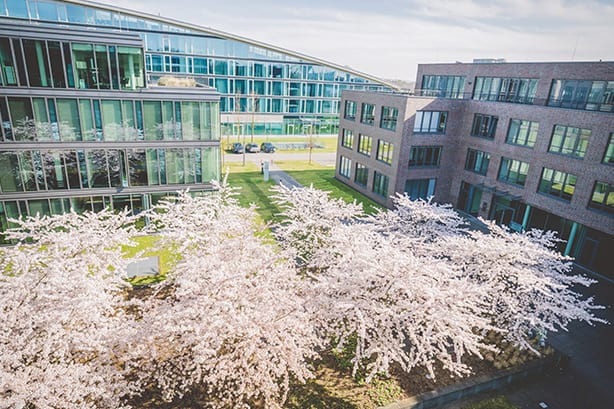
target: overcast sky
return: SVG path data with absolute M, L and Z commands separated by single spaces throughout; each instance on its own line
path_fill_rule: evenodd
M 288 49 L 359 70 L 386 79 L 414 80 L 418 63 L 453 62 L 457 61 L 470 62 L 475 58 L 504 58 L 508 61 L 577 61 L 614 60 L 614 0 L 327 0 L 98 0 L 99 2 L 150 13 L 213 28 Z

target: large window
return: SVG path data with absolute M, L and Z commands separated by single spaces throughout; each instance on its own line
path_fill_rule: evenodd
M 588 203 L 589 208 L 607 212 L 614 215 L 614 184 L 611 184 L 604 182 L 597 181 L 594 186 L 589 204 Z
M 355 101 L 347 100 L 345 102 L 344 118 L 350 120 L 355 120 L 356 114 L 356 108 L 357 106 Z
M 442 146 L 414 146 L 410 148 L 409 167 L 435 167 L 439 166 Z
M 376 171 L 374 172 L 373 187 L 372 191 L 380 196 L 387 197 L 388 193 L 389 177 Z
M 339 174 L 344 177 L 349 178 L 350 177 L 351 167 L 351 161 L 350 159 L 343 156 L 340 156 L 339 170 Z
M 464 90 L 465 76 L 432 75 L 424 75 L 422 81 L 422 86 L 420 91 L 420 95 L 427 96 L 431 96 L 445 98 L 462 99 Z
M 369 156 L 371 155 L 372 147 L 372 137 L 363 134 L 359 134 L 358 145 L 358 152 L 365 155 Z
M 436 180 L 434 177 L 429 179 L 410 179 L 406 181 L 405 186 L 405 193 L 413 200 L 420 199 L 424 199 L 426 200 L 430 197 L 434 195 Z
M 555 79 L 552 83 L 548 101 L 548 106 L 556 106 L 566 108 L 593 110 L 612 112 L 614 107 L 614 81 L 567 80 L 559 79 Z
M 521 186 L 525 185 L 529 167 L 529 164 L 518 160 L 510 159 L 504 157 L 501 159 L 501 163 L 498 176 L 498 180 L 509 183 Z
M 610 136 L 608 145 L 607 145 L 603 160 L 603 163 L 606 164 L 614 165 L 614 133 L 611 133 Z
M 473 99 L 481 100 L 507 102 L 528 104 L 532 104 L 534 99 L 537 87 L 538 79 L 518 78 L 486 77 L 476 77 Z
M 358 163 L 356 163 L 355 174 L 354 179 L 355 183 L 364 187 L 367 185 L 368 175 L 368 169 L 365 165 Z
M 374 123 L 375 116 L 374 115 L 374 104 L 362 103 L 361 116 L 361 122 L 365 124 L 373 125 Z
M 437 111 L 417 111 L 415 115 L 414 128 L 414 133 L 436 133 L 440 134 L 445 132 L 447 117 L 447 112 Z
M 489 163 L 490 157 L 490 153 L 477 150 L 468 149 L 466 158 L 465 169 L 482 175 L 486 175 Z
M 352 149 L 353 148 L 354 138 L 353 131 L 348 129 L 343 129 L 343 131 L 341 141 L 341 145 L 346 148 Z
M 576 175 L 571 174 L 548 168 L 543 168 L 542 174 L 538 189 L 538 192 L 544 193 L 567 201 L 571 201 L 575 188 L 577 178 Z
M 549 148 L 549 152 L 560 153 L 560 154 L 583 158 L 585 154 L 591 134 L 591 130 L 573 127 L 559 125 L 555 125 L 553 132 L 553 134 Z
M 386 129 L 394 131 L 396 128 L 398 113 L 398 109 L 391 107 L 383 106 L 381 114 L 380 127 Z
M 498 121 L 498 117 L 491 115 L 479 114 L 475 113 L 472 128 L 471 135 L 481 137 L 492 139 L 494 138 Z
M 394 150 L 394 146 L 392 143 L 382 140 L 378 140 L 377 154 L 376 158 L 380 161 L 390 165 L 392 162 Z
M 532 147 L 535 145 L 539 126 L 539 122 L 517 119 L 511 119 L 506 139 L 506 143 L 511 144 Z

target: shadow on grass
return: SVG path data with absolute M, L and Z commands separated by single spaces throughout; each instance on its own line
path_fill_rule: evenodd
M 358 409 L 358 406 L 341 398 L 332 396 L 326 388 L 312 381 L 309 381 L 305 384 L 293 386 L 288 398 L 284 406 L 285 409 Z

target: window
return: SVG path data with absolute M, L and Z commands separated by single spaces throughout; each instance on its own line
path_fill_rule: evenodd
M 410 148 L 409 167 L 435 167 L 439 166 L 441 150 L 443 148 L 440 146 L 415 146 Z
M 555 79 L 552 83 L 547 105 L 567 108 L 591 110 L 597 110 L 607 112 L 612 112 L 614 105 L 614 81 L 567 80 Z
M 392 143 L 382 140 L 378 140 L 377 154 L 376 159 L 390 165 L 392 162 L 394 147 Z
M 383 106 L 381 114 L 380 127 L 386 129 L 394 131 L 396 128 L 397 119 L 398 115 L 398 109 L 391 107 Z
M 614 184 L 610 184 L 603 182 L 597 181 L 594 186 L 590 201 L 589 202 L 588 207 L 594 209 L 607 212 L 614 215 Z
M 342 146 L 347 148 L 352 149 L 354 141 L 354 138 L 353 131 L 348 129 L 343 129 L 342 139 L 341 140 L 341 144 Z
M 411 179 L 406 181 L 405 186 L 405 191 L 412 200 L 421 199 L 425 199 L 425 200 L 434 195 L 434 192 L 436 181 L 435 177 L 430 179 Z
M 345 177 L 348 178 L 350 177 L 351 167 L 351 160 L 343 156 L 340 156 L 339 173 L 340 175 Z
M 374 123 L 374 105 L 372 104 L 362 103 L 361 118 L 361 122 L 366 124 L 373 125 Z
M 350 120 L 355 120 L 356 114 L 356 102 L 348 100 L 347 101 L 346 99 L 345 104 L 344 118 Z
M 430 75 L 424 75 L 422 81 L 422 88 L 420 91 L 420 95 L 427 96 L 431 96 L 443 98 L 463 99 L 465 76 Z
M 538 189 L 539 192 L 551 195 L 567 201 L 571 201 L 575 188 L 577 178 L 575 175 L 566 173 L 552 169 L 547 168 L 543 168 L 542 174 Z
M 492 139 L 494 138 L 498 121 L 498 117 L 496 116 L 480 114 L 475 114 L 472 127 L 471 135 L 481 137 Z
M 537 87 L 537 79 L 517 78 L 485 77 L 476 77 L 473 99 L 480 100 L 532 104 L 534 99 Z
M 607 147 L 606 146 L 606 151 L 604 155 L 603 162 L 605 164 L 607 164 L 614 165 L 614 133 L 610 133 L 609 143 Z
M 555 125 L 549 149 L 549 152 L 560 153 L 560 154 L 583 158 L 586 152 L 588 141 L 591 135 L 591 130 L 559 125 Z
M 529 164 L 518 160 L 510 159 L 504 157 L 501 159 L 501 163 L 499 171 L 498 180 L 509 183 L 521 186 L 525 185 L 527 174 L 528 174 Z
M 447 112 L 433 111 L 417 111 L 415 116 L 414 129 L 414 133 L 444 133 L 445 131 L 447 116 Z
M 468 149 L 466 158 L 465 169 L 479 174 L 486 175 L 489 163 L 490 157 L 489 153 L 477 150 Z
M 367 135 L 359 134 L 358 147 L 358 152 L 365 155 L 369 156 L 371 155 L 372 145 L 372 137 Z
M 381 196 L 387 197 L 388 193 L 389 177 L 376 171 L 374 174 L 373 187 L 372 191 L 377 194 Z
M 368 175 L 368 169 L 366 166 L 359 163 L 356 163 L 355 174 L 354 180 L 356 184 L 363 186 L 363 187 L 367 185 Z
M 505 143 L 529 147 L 533 147 L 536 141 L 539 124 L 538 122 L 516 119 L 511 119 Z

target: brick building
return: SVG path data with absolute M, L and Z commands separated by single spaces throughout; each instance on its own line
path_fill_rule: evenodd
M 337 159 L 336 178 L 386 206 L 391 207 L 391 194 L 405 192 L 413 198 L 433 197 L 435 201 L 449 203 L 469 214 L 495 220 L 516 230 L 538 228 L 557 231 L 566 242 L 559 247 L 562 252 L 575 257 L 578 264 L 607 275 L 614 276 L 613 258 L 606 252 L 614 247 L 614 62 L 510 63 L 498 61 L 485 63 L 423 64 L 418 67 L 415 95 L 350 91 L 343 92 Z

